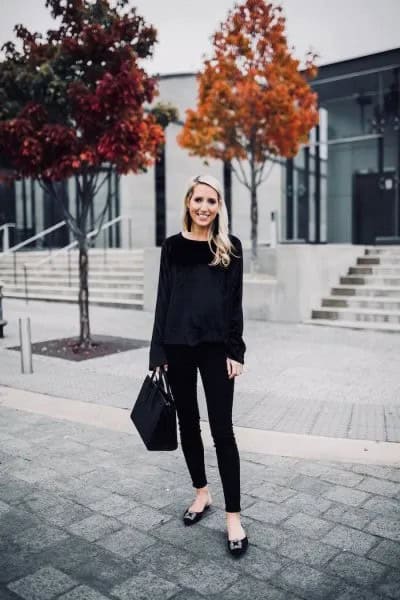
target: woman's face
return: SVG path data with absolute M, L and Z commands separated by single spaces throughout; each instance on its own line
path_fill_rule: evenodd
M 189 212 L 193 223 L 200 227 L 209 227 L 218 214 L 219 205 L 218 202 L 218 194 L 213 188 L 205 184 L 199 183 L 195 185 L 195 186 L 191 197 L 188 204 Z

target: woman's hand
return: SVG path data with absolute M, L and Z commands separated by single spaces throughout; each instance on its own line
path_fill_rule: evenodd
M 230 379 L 243 373 L 243 364 L 240 363 L 230 358 L 227 358 L 227 362 L 228 378 Z
M 159 366 L 157 366 L 156 369 L 156 374 L 159 375 L 159 372 L 161 367 Z M 167 372 L 168 370 L 168 365 L 167 363 L 163 365 L 164 368 Z

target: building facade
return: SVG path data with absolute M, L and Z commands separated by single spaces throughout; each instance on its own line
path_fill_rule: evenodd
M 370 244 L 384 238 L 388 241 L 398 239 L 400 226 L 399 205 L 400 139 L 400 48 L 322 66 L 311 86 L 318 92 L 320 121 L 311 133 L 309 141 L 292 160 L 279 159 L 274 162 L 269 177 L 258 190 L 259 215 L 258 236 L 260 244 L 268 245 L 271 241 L 274 219 L 278 241 L 282 243 L 327 243 Z M 195 107 L 197 91 L 195 73 L 160 76 L 158 101 L 170 102 L 178 108 L 180 122 L 169 125 L 166 131 L 166 145 L 157 164 L 144 174 L 119 177 L 112 175 L 97 198 L 90 217 L 93 226 L 106 198 L 110 194 L 109 220 L 122 214 L 123 223 L 110 228 L 96 243 L 100 245 L 141 247 L 159 245 L 165 237 L 180 230 L 185 185 L 189 177 L 207 171 L 219 178 L 224 184 L 232 231 L 241 238 L 245 246 L 250 246 L 250 199 L 248 191 L 235 179 L 226 163 L 210 160 L 208 166 L 178 146 L 176 138 L 185 117 L 185 109 Z M 0 186 L 0 223 L 16 223 L 16 228 L 11 234 L 15 243 L 64 219 L 60 207 L 33 181 L 16 182 L 12 187 Z M 56 246 L 63 246 L 70 241 L 68 231 L 60 228 L 48 242 Z M 73 182 L 65 182 L 64 189 L 72 214 L 76 200 Z

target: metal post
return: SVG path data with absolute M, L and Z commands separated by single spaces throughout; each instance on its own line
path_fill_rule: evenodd
M 14 283 L 16 286 L 17 282 L 17 255 L 15 251 L 13 254 L 13 263 L 14 279 Z
M 3 252 L 4 252 L 8 251 L 9 247 L 9 226 L 7 225 L 6 224 L 3 230 Z
M 24 282 L 25 296 L 25 300 L 27 304 L 28 302 L 28 280 L 27 267 L 24 263 L 23 267 L 24 275 Z
M 70 250 L 68 249 L 67 253 L 68 271 L 68 286 L 71 287 L 71 259 Z
M 103 260 L 104 266 L 106 265 L 107 261 L 107 232 L 104 228 L 103 233 Z
M 3 330 L 7 322 L 4 320 L 3 315 L 2 298 L 3 300 L 2 287 L 3 285 L 1 281 L 0 282 L 0 338 L 3 338 L 4 336 Z
M 21 365 L 21 372 L 24 374 L 32 374 L 33 372 L 32 356 L 31 337 L 31 332 L 30 317 L 23 319 L 19 318 L 19 331 L 20 343 Z

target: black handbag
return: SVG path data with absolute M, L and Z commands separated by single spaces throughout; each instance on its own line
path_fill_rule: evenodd
M 177 433 L 176 409 L 173 397 L 164 367 L 160 366 L 159 377 L 155 377 L 157 371 L 154 369 L 151 378 L 148 374 L 146 376 L 132 410 L 130 417 L 148 450 L 174 450 L 178 448 Z

